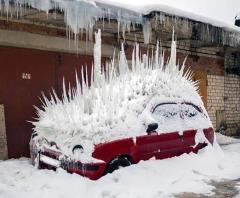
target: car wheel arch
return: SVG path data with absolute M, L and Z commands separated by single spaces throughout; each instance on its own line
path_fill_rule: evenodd
M 109 167 L 113 164 L 114 164 L 114 162 L 122 160 L 120 159 L 125 159 L 130 163 L 129 165 L 133 164 L 133 160 L 131 156 L 128 154 L 124 154 L 116 156 L 110 160 L 107 164 L 107 166 L 106 166 L 104 175 L 108 174 L 106 173 L 110 173 L 112 172 L 108 172 Z
M 119 155 L 118 155 L 114 157 L 110 160 L 107 162 L 107 165 L 114 161 L 115 160 L 122 158 L 126 158 L 132 165 L 134 162 L 133 157 L 131 155 L 127 154 L 121 154 Z

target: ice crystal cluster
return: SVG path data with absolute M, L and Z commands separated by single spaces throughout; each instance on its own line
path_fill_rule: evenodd
M 200 96 L 197 91 L 197 84 L 191 80 L 191 73 L 189 70 L 185 71 L 184 62 L 182 66 L 176 64 L 176 41 L 172 40 L 171 52 L 168 63 L 164 65 L 164 54 L 157 43 L 155 51 L 148 54 L 141 54 L 139 45 L 137 43 L 133 50 L 131 63 L 127 61 L 123 47 L 118 56 L 104 66 L 105 70 L 102 70 L 101 59 L 101 32 L 95 33 L 94 58 L 94 62 L 91 77 L 91 85 L 84 81 L 80 83 L 76 74 L 76 88 L 67 88 L 63 82 L 63 94 L 60 99 L 54 91 L 49 99 L 43 95 L 43 107 L 37 108 L 38 120 L 34 123 L 34 129 L 39 135 L 56 142 L 66 152 L 70 151 L 73 145 L 81 144 L 91 152 L 94 144 L 127 137 L 133 137 L 146 134 L 146 128 L 149 123 L 156 122 L 151 114 L 152 108 L 160 103 L 169 102 L 174 102 L 179 104 L 183 102 L 190 102 L 202 108 L 205 115 L 207 115 Z M 210 126 L 211 124 L 207 116 L 202 123 L 198 116 L 194 126 L 184 126 L 176 120 L 171 126 L 160 125 L 158 131 L 163 132 L 175 131 L 185 129 L 189 127 L 202 128 Z M 83 71 L 80 75 L 84 76 Z

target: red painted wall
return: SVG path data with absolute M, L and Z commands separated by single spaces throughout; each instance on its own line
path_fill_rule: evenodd
M 91 72 L 92 62 L 92 56 L 72 54 L 63 53 L 11 47 L 0 47 L 0 104 L 4 104 L 5 108 L 6 126 L 9 157 L 10 158 L 29 155 L 29 150 L 28 148 L 30 136 L 32 132 L 32 124 L 26 121 L 32 121 L 34 117 L 36 117 L 33 105 L 39 106 L 41 105 L 39 97 L 41 96 L 41 92 L 48 93 L 52 88 L 56 89 L 58 94 L 61 95 L 62 81 L 64 75 L 66 83 L 70 82 L 73 87 L 75 84 L 75 71 L 80 73 L 82 66 L 87 66 L 87 70 Z M 201 57 L 197 60 L 193 60 L 190 56 L 187 62 L 187 66 L 191 65 L 193 69 L 204 69 L 213 74 L 221 75 L 223 71 L 224 60 L 218 59 Z M 22 79 L 23 72 L 31 75 L 31 79 Z M 178 57 L 181 63 L 186 56 L 178 52 Z M 130 49 L 125 52 L 129 58 L 132 52 Z M 106 58 L 102 60 L 105 62 Z
M 29 155 L 29 150 L 28 148 L 30 136 L 32 132 L 32 124 L 27 121 L 35 120 L 32 118 L 36 117 L 33 105 L 40 106 L 41 104 L 39 97 L 41 96 L 41 92 L 48 93 L 54 87 L 61 96 L 62 79 L 64 75 L 66 82 L 71 82 L 71 86 L 75 84 L 75 71 L 80 72 L 82 65 L 88 65 L 88 70 L 90 70 L 92 65 L 92 56 L 51 52 L 38 50 L 18 48 L 8 47 L 0 47 L 0 103 L 5 105 L 6 126 L 9 157 L 10 158 Z M 23 79 L 22 76 L 23 72 L 31 75 L 31 79 Z

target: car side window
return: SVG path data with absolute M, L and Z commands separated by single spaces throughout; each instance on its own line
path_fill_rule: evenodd
M 181 104 L 173 103 L 163 103 L 156 105 L 157 106 L 153 109 L 152 113 L 155 120 L 160 122 L 160 123 L 164 121 L 171 120 L 181 117 L 179 118 L 183 119 L 190 119 L 197 116 L 197 115 L 202 113 L 200 108 L 190 103 L 179 103 Z
M 156 106 L 153 111 L 153 115 L 156 120 L 161 119 L 159 118 L 171 119 L 177 116 L 179 112 L 179 107 L 175 104 L 160 104 Z
M 183 104 L 181 105 L 180 114 L 184 114 L 182 115 L 186 118 L 190 118 L 194 117 L 198 115 L 198 113 L 200 113 L 193 105 L 187 104 Z
M 201 108 L 191 103 L 160 103 L 153 108 L 152 112 L 152 116 L 158 125 L 158 127 L 157 131 L 161 132 L 172 131 L 183 131 L 189 129 L 197 128 L 201 128 L 203 126 L 209 126 L 208 122 L 209 122 L 207 117 L 203 112 Z

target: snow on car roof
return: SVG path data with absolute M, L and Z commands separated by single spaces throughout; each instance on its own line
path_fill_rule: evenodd
M 180 131 L 191 128 L 204 128 L 212 126 L 200 96 L 197 91 L 197 85 L 192 80 L 190 70 L 184 71 L 184 64 L 180 66 L 176 64 L 176 41 L 172 40 L 171 53 L 169 61 L 165 66 L 164 61 L 164 54 L 158 44 L 156 47 L 155 53 L 152 57 L 145 54 L 141 55 L 140 49 L 138 44 L 136 44 L 132 54 L 132 61 L 131 66 L 127 63 L 123 45 L 118 58 L 118 62 L 114 59 L 106 65 L 106 74 L 102 73 L 101 68 L 101 34 L 100 30 L 95 34 L 96 40 L 94 47 L 94 66 L 90 86 L 84 82 L 81 86 L 77 76 L 76 78 L 77 84 L 76 88 L 68 90 L 63 82 L 63 95 L 60 99 L 54 91 L 50 99 L 43 95 L 43 107 L 37 108 L 38 120 L 34 123 L 34 130 L 39 133 L 39 137 L 44 137 L 51 141 L 55 141 L 62 150 L 66 153 L 70 153 L 73 146 L 80 143 L 90 154 L 95 144 L 101 143 L 122 138 L 131 137 L 146 134 L 146 128 L 149 123 L 156 122 L 151 114 L 151 109 L 160 103 L 169 102 L 179 103 L 189 102 L 202 108 L 205 117 L 197 117 L 197 122 L 191 122 L 190 125 L 183 125 L 181 121 L 172 122 L 171 126 L 160 125 L 158 131 L 166 132 L 179 130 Z M 82 76 L 85 75 L 82 70 Z

